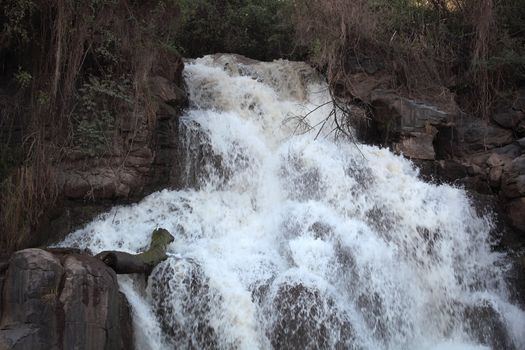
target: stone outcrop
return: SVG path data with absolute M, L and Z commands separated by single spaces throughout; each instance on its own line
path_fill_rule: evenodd
M 76 252 L 57 250 L 27 249 L 14 253 L 9 260 L 0 267 L 0 313 L 0 349 L 46 349 L 131 349 L 133 345 L 132 325 L 129 306 L 126 299 L 119 289 L 115 273 L 98 259 Z
M 513 101 L 501 105 L 488 121 L 463 114 L 454 100 L 454 95 L 443 88 L 442 97 L 430 96 L 419 98 L 409 98 L 398 92 L 385 89 L 387 79 L 384 72 L 369 74 L 362 72 L 352 75 L 348 89 L 340 95 L 368 106 L 368 123 L 355 123 L 359 135 L 365 142 L 386 146 L 412 160 L 420 167 L 422 176 L 435 181 L 442 181 L 464 185 L 468 188 L 484 195 L 493 196 L 511 229 L 509 233 L 512 239 L 506 239 L 506 244 L 525 246 L 525 91 L 518 92 Z
M 453 103 L 441 106 L 437 106 L 421 100 L 408 99 L 390 91 L 380 90 L 374 90 L 370 96 L 370 103 L 373 110 L 372 119 L 382 139 L 390 142 L 393 149 L 411 158 L 427 160 L 432 160 L 436 158 L 436 152 L 434 148 L 434 141 L 440 128 L 447 127 L 456 119 L 460 109 Z
M 132 108 L 128 105 L 122 108 L 115 108 L 114 115 L 115 119 L 110 141 L 107 139 L 107 149 L 101 154 L 92 155 L 80 152 L 71 152 L 55 167 L 60 195 L 60 200 L 56 209 L 49 214 L 47 220 L 39 226 L 43 228 L 33 235 L 38 238 L 31 244 L 35 245 L 55 241 L 80 225 L 90 220 L 99 213 L 116 204 L 125 204 L 137 201 L 153 191 L 168 187 L 180 187 L 181 147 L 179 132 L 179 117 L 188 102 L 182 75 L 183 63 L 181 57 L 173 54 L 158 58 L 147 78 L 147 99 L 139 99 L 139 106 Z

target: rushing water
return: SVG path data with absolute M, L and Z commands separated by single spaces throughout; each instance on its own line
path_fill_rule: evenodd
M 227 55 L 201 58 L 187 64 L 185 74 L 192 104 L 179 125 L 184 136 L 187 190 L 155 192 L 136 205 L 115 208 L 69 236 L 63 244 L 90 248 L 94 253 L 111 248 L 135 253 L 147 248 L 152 229 L 163 226 L 175 235 L 175 242 L 170 245 L 170 258 L 155 269 L 146 285 L 141 277 L 119 276 L 121 287 L 133 307 L 137 348 L 308 349 L 525 349 L 525 313 L 510 303 L 503 277 L 505 257 L 490 250 L 491 219 L 477 215 L 463 189 L 425 183 L 418 178 L 418 170 L 408 161 L 384 149 L 351 143 L 334 137 L 332 121 L 327 123 L 318 137 L 319 126 L 329 112 L 326 107 L 315 108 L 328 100 L 327 87 L 307 64 L 282 61 L 259 63 Z

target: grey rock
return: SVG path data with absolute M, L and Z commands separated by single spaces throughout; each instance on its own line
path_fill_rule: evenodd
M 52 253 L 41 249 L 26 249 L 13 254 L 9 261 L 2 295 L 0 301 L 2 316 L 0 320 L 0 349 L 114 349 L 129 349 L 132 345 L 131 321 L 129 307 L 120 294 L 115 273 L 100 261 L 90 256 L 63 252 Z
M 479 119 L 472 118 L 465 121 L 458 126 L 458 130 L 460 142 L 466 152 L 472 152 L 492 149 L 513 143 L 513 134 L 511 130 L 504 129 L 491 124 Z
M 492 119 L 500 126 L 504 128 L 511 129 L 515 129 L 524 118 L 524 114 L 520 111 L 511 111 L 507 112 L 499 113 L 493 115 Z

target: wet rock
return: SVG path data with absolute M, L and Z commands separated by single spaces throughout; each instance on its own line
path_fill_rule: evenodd
M 525 308 L 525 280 L 523 277 L 525 274 L 525 252 L 521 252 L 521 254 L 511 257 L 512 268 L 508 271 L 507 276 L 507 282 L 510 288 L 512 295 L 514 299 L 521 307 L 521 309 Z
M 487 302 L 483 302 L 476 305 L 470 305 L 465 308 L 463 314 L 463 318 L 467 329 L 467 333 L 470 335 L 481 344 L 488 346 L 493 350 L 512 350 L 516 349 L 507 331 L 507 328 L 502 318 L 492 305 Z
M 220 308 L 220 295 L 209 286 L 208 280 L 199 266 L 191 260 L 170 258 L 156 267 L 149 279 L 148 287 L 153 298 L 153 306 L 163 331 L 167 336 L 166 340 L 176 348 L 195 349 L 219 349 L 219 341 L 218 334 L 212 319 L 212 312 Z
M 131 320 L 129 309 L 124 303 L 125 299 L 120 295 L 115 273 L 98 260 L 86 255 L 72 254 L 55 254 L 39 249 L 28 249 L 14 253 L 9 261 L 0 302 L 2 313 L 0 323 L 0 349 L 127 349 L 132 347 Z
M 357 299 L 357 305 L 367 325 L 373 332 L 374 336 L 378 339 L 386 340 L 390 337 L 390 333 L 386 324 L 384 320 L 384 314 L 385 312 L 382 303 L 381 297 L 376 293 L 372 293 L 370 294 L 364 294 L 360 295 Z
M 525 197 L 523 197 L 518 199 L 511 201 L 508 206 L 507 211 L 511 224 L 516 228 L 524 232 L 525 232 Z
M 278 286 L 270 295 L 266 311 L 273 316 L 267 334 L 273 347 L 285 349 L 353 349 L 357 348 L 354 342 L 354 331 L 351 324 L 337 307 L 332 299 L 324 295 L 317 289 L 308 287 L 300 283 L 285 283 Z
M 371 96 L 371 102 L 376 111 L 375 118 L 380 118 L 385 121 L 389 121 L 395 116 L 397 116 L 397 125 L 393 126 L 406 131 L 414 131 L 417 129 L 425 128 L 429 125 L 439 125 L 448 123 L 458 112 L 457 106 L 452 103 L 448 106 L 440 108 L 434 105 L 424 101 L 418 101 L 402 97 L 395 93 L 382 90 L 375 90 Z

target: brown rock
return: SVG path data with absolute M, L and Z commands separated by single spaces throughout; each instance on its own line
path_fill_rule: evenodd
M 424 129 L 429 125 L 444 125 L 452 121 L 458 112 L 457 106 L 452 103 L 444 108 L 440 108 L 424 101 L 418 101 L 405 98 L 398 95 L 392 92 L 381 90 L 375 90 L 371 96 L 372 105 L 375 110 L 374 117 L 386 121 L 398 118 L 398 127 L 403 130 L 408 132 L 420 129 Z
M 502 174 L 503 172 L 503 167 L 501 166 L 498 166 L 491 168 L 489 174 L 489 183 L 492 187 L 496 187 L 496 188 L 500 186 Z
M 412 158 L 426 160 L 431 160 L 435 158 L 435 153 L 433 145 L 434 134 L 418 133 L 411 133 L 412 137 L 405 138 L 399 143 L 394 143 L 394 150 L 401 153 L 408 158 Z

